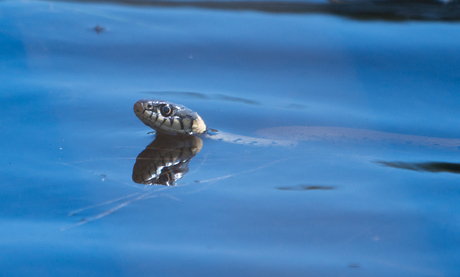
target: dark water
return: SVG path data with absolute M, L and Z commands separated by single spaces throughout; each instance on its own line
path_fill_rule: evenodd
M 140 185 L 131 180 L 136 158 L 155 138 L 135 116 L 131 108 L 138 99 L 152 97 L 180 103 L 198 112 L 209 127 L 235 134 L 255 137 L 261 129 L 291 126 L 322 126 L 354 128 L 426 137 L 459 138 L 460 70 L 458 23 L 439 21 L 391 21 L 380 19 L 364 21 L 329 13 L 268 13 L 255 9 L 203 9 L 199 7 L 128 6 L 118 3 L 0 2 L 0 88 L 1 194 L 0 265 L 4 276 L 250 276 L 458 276 L 460 271 L 460 181 L 458 148 L 378 141 L 323 140 L 301 141 L 290 147 L 259 147 L 221 142 L 204 138 L 201 151 L 188 162 L 189 171 L 173 187 Z

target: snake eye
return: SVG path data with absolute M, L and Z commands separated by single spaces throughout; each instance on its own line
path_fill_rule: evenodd
M 173 110 L 172 109 L 170 105 L 168 104 L 166 104 L 160 107 L 160 111 L 163 116 L 169 116 L 171 115 Z
M 153 107 L 152 103 L 148 103 L 147 105 L 147 109 L 152 109 Z

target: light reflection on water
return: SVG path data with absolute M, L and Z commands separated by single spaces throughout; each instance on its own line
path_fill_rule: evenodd
M 199 113 L 211 128 L 252 138 L 270 129 L 283 138 L 295 130 L 292 126 L 321 126 L 370 130 L 370 134 L 391 133 L 403 138 L 442 138 L 453 143 L 459 138 L 458 49 L 457 23 L 358 21 L 317 14 L 277 14 L 216 9 L 140 7 L 101 4 L 1 1 L 0 46 L 0 125 L 2 189 L 0 207 L 2 218 L 0 264 L 5 275 L 95 275 L 197 275 L 332 276 L 343 275 L 384 276 L 455 276 L 459 269 L 459 185 L 457 171 L 458 149 L 426 144 L 407 144 L 402 139 L 384 142 L 378 135 L 367 141 L 337 136 L 333 139 L 299 140 L 295 147 L 256 147 L 202 138 L 203 146 L 188 163 L 189 171 L 176 180 L 174 187 L 140 185 L 132 181 L 136 159 L 155 138 L 132 113 L 133 102 L 148 96 L 183 104 Z

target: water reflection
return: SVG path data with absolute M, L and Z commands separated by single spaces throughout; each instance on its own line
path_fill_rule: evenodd
M 185 137 L 161 135 L 157 135 L 154 141 L 147 146 L 138 156 L 134 165 L 132 178 L 134 182 L 147 185 L 157 185 L 174 186 L 176 181 L 182 178 L 189 171 L 188 164 L 191 159 L 201 150 L 203 142 L 200 138 L 193 136 Z
M 162 0 L 158 1 L 154 0 L 97 0 L 92 2 L 115 3 L 129 5 L 135 5 L 159 7 L 178 8 L 190 7 L 208 9 L 239 11 L 254 11 L 272 13 L 303 14 L 325 14 L 345 17 L 355 20 L 371 20 L 404 21 L 414 20 L 425 21 L 460 21 L 460 15 L 459 2 L 448 0 L 422 0 L 418 1 L 408 0 L 332 0 L 322 2 L 312 1 L 283 1 L 279 0 L 265 1 L 200 1 L 176 0 L 172 1 Z
M 312 185 L 300 184 L 302 185 L 291 186 L 281 187 L 277 187 L 278 190 L 291 190 L 295 191 L 312 190 L 331 190 L 336 188 L 332 186 L 316 185 Z
M 194 92 L 189 92 L 171 91 L 151 91 L 147 92 L 144 92 L 148 94 L 153 94 L 157 96 L 163 96 L 165 95 L 169 97 L 172 96 L 178 96 L 183 98 L 186 97 L 198 99 L 208 99 L 210 98 L 206 95 L 202 93 Z
M 256 101 L 246 99 L 238 97 L 234 97 L 225 95 L 216 95 L 217 98 L 221 100 L 223 100 L 229 102 L 238 102 L 246 104 L 255 105 L 260 105 L 260 103 Z
M 376 163 L 380 164 L 384 166 L 415 171 L 422 171 L 435 173 L 444 172 L 460 174 L 460 164 L 456 163 L 438 162 L 413 163 L 397 162 L 393 162 L 377 161 Z
M 153 94 L 156 96 L 161 96 L 165 95 L 169 97 L 172 96 L 176 96 L 192 98 L 203 100 L 206 99 L 215 99 L 224 101 L 229 102 L 237 102 L 245 104 L 254 105 L 260 105 L 261 103 L 257 101 L 252 100 L 239 97 L 230 96 L 222 94 L 208 95 L 200 93 L 194 92 L 190 92 L 170 91 L 153 91 L 149 92 L 145 92 L 149 94 Z

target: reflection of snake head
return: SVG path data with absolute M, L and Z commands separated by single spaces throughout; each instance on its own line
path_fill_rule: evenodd
M 146 149 L 139 154 L 134 165 L 132 178 L 134 182 L 141 184 L 152 185 L 159 185 L 174 186 L 176 181 L 182 178 L 188 171 L 188 162 L 201 150 L 203 142 L 200 138 L 194 136 L 184 137 L 174 137 L 161 135 L 157 135 L 154 141 L 146 147 Z
M 143 123 L 157 131 L 171 135 L 180 134 L 184 135 L 203 134 L 206 130 L 206 125 L 199 115 L 191 110 L 183 106 L 160 100 L 152 99 L 143 99 L 136 102 L 134 106 L 134 111 L 136 115 Z

